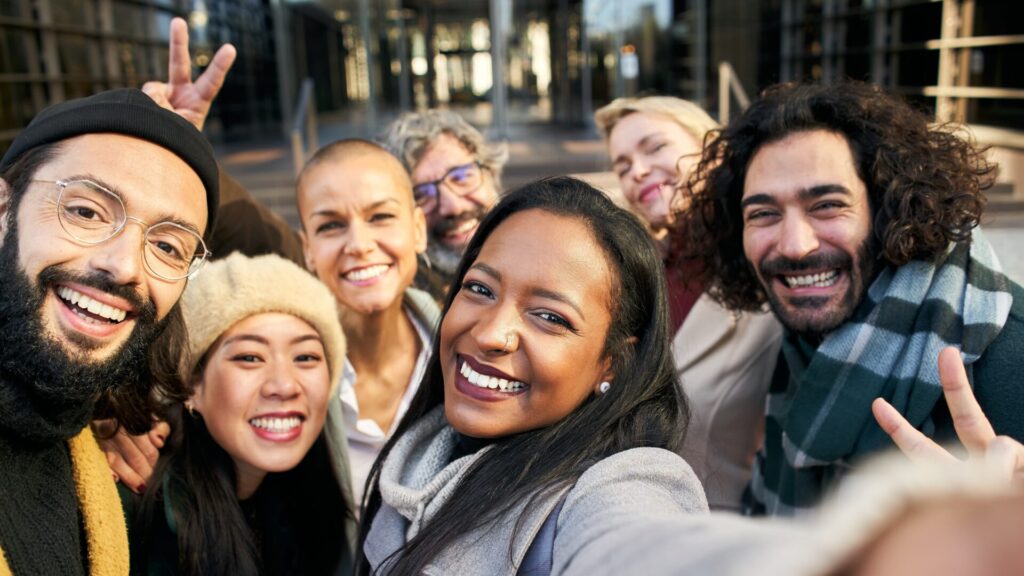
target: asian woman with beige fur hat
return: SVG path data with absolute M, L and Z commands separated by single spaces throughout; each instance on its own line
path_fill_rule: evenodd
M 340 412 L 328 414 L 329 401 L 337 385 L 345 353 L 345 339 L 338 322 L 334 297 L 316 278 L 289 261 L 273 255 L 250 258 L 237 254 L 211 264 L 191 281 L 181 300 L 188 336 L 184 350 L 165 349 L 156 357 L 157 371 L 175 375 L 191 387 L 191 397 L 170 406 L 166 414 L 172 431 L 132 520 L 132 573 L 207 574 L 337 573 L 346 571 L 352 559 L 351 542 L 354 516 L 344 433 Z

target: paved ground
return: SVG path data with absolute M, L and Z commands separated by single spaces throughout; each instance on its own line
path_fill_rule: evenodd
M 534 124 L 524 124 L 510 128 L 509 157 L 502 183 L 506 189 L 546 176 L 587 173 L 589 181 L 606 190 L 615 185 L 615 178 L 606 172 L 608 165 L 603 144 L 593 129 L 566 129 Z M 245 142 L 216 147 L 221 164 L 258 198 L 297 228 L 298 220 L 294 204 L 294 174 L 290 146 L 284 138 L 266 137 Z M 1024 204 L 995 201 L 989 205 L 983 224 L 987 238 L 994 245 L 1005 270 L 1019 283 L 1024 283 Z M 366 137 L 368 130 L 364 118 L 323 118 L 318 134 L 321 145 L 345 137 Z M 377 124 L 384 125 L 394 116 L 384 116 Z

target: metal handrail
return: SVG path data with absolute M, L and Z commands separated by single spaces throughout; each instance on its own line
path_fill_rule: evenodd
M 731 100 L 730 96 L 735 97 L 739 105 L 741 112 L 747 109 L 750 104 L 750 100 L 738 78 L 735 71 L 729 62 L 724 61 L 719 63 L 719 100 L 718 104 L 719 114 L 719 121 L 723 126 L 728 124 L 730 119 L 730 110 Z
M 295 112 L 293 116 L 293 124 L 291 132 L 291 138 L 293 162 L 296 176 L 300 173 L 306 162 L 307 154 L 313 154 L 318 147 L 316 108 L 315 102 L 312 101 L 314 93 L 314 80 L 308 77 L 303 80 L 298 98 Z M 308 151 L 304 149 L 302 135 L 304 123 L 305 125 L 306 136 Z

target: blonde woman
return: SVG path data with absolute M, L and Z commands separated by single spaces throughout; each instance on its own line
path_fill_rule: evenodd
M 596 112 L 595 121 L 607 144 L 614 171 L 630 207 L 645 220 L 662 253 L 666 267 L 674 362 L 683 388 L 691 403 L 691 423 L 682 453 L 703 480 L 712 509 L 739 510 L 763 429 L 764 401 L 780 345 L 781 331 L 777 321 L 768 313 L 734 313 L 723 308 L 712 300 L 701 285 L 690 281 L 695 264 L 678 257 L 669 246 L 669 233 L 677 223 L 677 215 L 686 208 L 686 183 L 700 155 L 705 136 L 719 125 L 698 106 L 685 100 L 664 96 L 617 99 Z

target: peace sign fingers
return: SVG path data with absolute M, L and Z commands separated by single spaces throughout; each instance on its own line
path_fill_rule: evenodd
M 995 439 L 996 435 L 989 421 L 976 400 L 958 350 L 952 347 L 947 347 L 940 352 L 938 360 L 939 377 L 956 432 L 960 441 L 972 455 L 983 455 L 991 442 Z
M 872 412 L 879 425 L 890 437 L 903 453 L 913 460 L 928 460 L 938 458 L 955 459 L 949 452 L 912 426 L 892 405 L 882 398 L 876 398 L 872 404 Z

